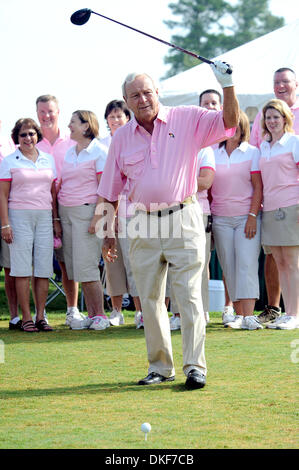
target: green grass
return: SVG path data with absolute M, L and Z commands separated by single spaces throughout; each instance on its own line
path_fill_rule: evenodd
M 263 330 L 253 331 L 223 329 L 220 312 L 211 314 L 211 322 L 207 328 L 206 349 L 208 368 L 207 386 L 202 390 L 186 391 L 184 387 L 185 377 L 182 370 L 181 332 L 172 332 L 173 349 L 176 367 L 176 381 L 149 387 L 136 386 L 136 382 L 147 374 L 147 365 L 144 331 L 135 329 L 133 312 L 125 312 L 126 324 L 120 327 L 112 327 L 104 331 L 73 331 L 64 326 L 65 313 L 49 313 L 50 322 L 56 329 L 51 333 L 28 334 L 8 330 L 8 317 L 0 316 L 0 337 L 5 347 L 5 362 L 0 365 L 0 448 L 59 449 L 155 449 L 250 448 L 298 448 L 296 429 L 298 422 L 297 385 L 298 365 L 291 360 L 292 348 L 291 343 L 298 335 L 298 330 L 290 331 Z M 146 442 L 139 426 L 144 422 L 151 422 L 152 429 Z

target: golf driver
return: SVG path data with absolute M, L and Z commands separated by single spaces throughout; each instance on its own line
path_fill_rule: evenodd
M 182 48 L 154 36 L 132 27 L 101 14 L 93 11 L 87 8 L 85 8 L 77 11 L 72 14 L 70 19 L 73 24 L 78 25 L 82 25 L 86 23 L 89 19 L 92 13 L 113 22 L 137 32 L 162 43 L 166 45 L 189 55 L 209 64 L 213 64 L 213 61 Z M 231 75 L 232 71 L 229 67 L 225 72 Z

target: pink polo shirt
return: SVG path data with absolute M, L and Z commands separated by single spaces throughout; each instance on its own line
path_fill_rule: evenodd
M 272 147 L 267 141 L 262 142 L 260 149 L 261 151 L 261 157 L 259 162 L 263 183 L 263 210 L 268 211 L 299 204 L 299 136 L 294 135 L 286 132 L 279 141 L 274 143 Z
M 16 147 L 11 138 L 4 136 L 0 135 L 0 163 L 3 159 L 3 158 L 15 151 Z
M 212 147 L 208 147 L 201 150 L 198 155 L 198 176 L 200 176 L 200 171 L 203 169 L 207 169 L 215 171 L 215 159 L 214 152 Z M 203 210 L 203 214 L 210 215 L 210 206 L 208 198 L 208 191 L 204 190 L 197 193 L 197 198 Z
M 76 146 L 71 147 L 66 153 L 61 172 L 61 182 L 60 189 L 58 193 L 58 200 L 61 205 L 66 206 L 79 206 L 85 204 L 91 204 L 96 203 L 97 199 L 98 180 L 97 175 L 102 173 L 104 168 L 107 156 L 107 149 L 101 144 L 99 140 L 95 138 L 91 142 L 88 147 L 84 149 L 77 155 L 76 150 Z
M 257 115 L 252 126 L 250 140 L 250 144 L 257 147 L 260 147 L 262 141 L 263 141 L 261 125 L 262 111 L 261 109 Z M 294 104 L 290 109 L 291 109 L 294 116 L 293 127 L 295 135 L 299 135 L 299 97 Z
M 54 160 L 52 156 L 40 151 L 37 159 L 35 163 L 24 156 L 18 148 L 15 152 L 4 158 L 0 166 L 0 181 L 7 181 L 11 182 L 10 191 L 8 201 L 8 207 L 11 209 L 52 209 L 52 198 L 51 189 L 53 181 L 56 179 L 56 172 Z
M 213 215 L 222 216 L 229 216 L 227 217 L 246 215 L 250 210 L 253 188 L 251 181 L 251 173 L 260 172 L 259 167 L 259 162 L 260 154 L 259 149 L 250 145 L 246 142 L 242 142 L 240 146 L 232 152 L 229 157 L 224 146 L 218 148 L 215 152 L 216 171 L 214 180 L 211 191 L 212 195 L 211 211 Z
M 154 129 L 152 135 L 139 125 L 135 118 L 117 130 L 113 137 L 105 167 L 98 190 L 98 194 L 110 201 L 116 201 L 127 183 L 129 200 L 136 203 L 136 207 L 154 211 L 161 204 L 171 205 L 182 201 L 187 197 L 196 193 L 197 185 L 197 155 L 200 149 L 222 140 L 234 134 L 235 129 L 225 130 L 222 112 L 211 111 L 195 106 L 165 107 L 160 104 L 158 115 L 154 122 Z
M 35 146 L 44 152 L 49 154 L 53 156 L 55 161 L 57 176 L 58 180 L 60 178 L 61 170 L 63 163 L 65 155 L 68 149 L 76 144 L 73 140 L 72 141 L 67 133 L 60 133 L 59 137 L 56 140 L 53 145 L 45 138 L 44 138 Z

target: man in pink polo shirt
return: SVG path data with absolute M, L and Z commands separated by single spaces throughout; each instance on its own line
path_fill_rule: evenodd
M 265 255 L 265 279 L 268 301 L 268 305 L 265 306 L 265 310 L 258 316 L 260 322 L 265 323 L 276 319 L 281 314 L 280 302 L 281 292 L 278 271 L 273 257 L 268 247 L 264 247 Z M 299 99 L 296 94 L 298 84 L 295 72 L 289 68 L 280 68 L 274 72 L 273 90 L 276 98 L 282 100 L 288 104 L 294 116 L 294 123 L 293 127 L 296 135 L 299 135 Z M 259 147 L 262 141 L 263 141 L 261 125 L 262 111 L 257 114 L 251 131 L 250 144 Z
M 60 179 L 61 170 L 65 155 L 68 149 L 76 144 L 73 140 L 71 140 L 68 133 L 62 133 L 58 123 L 60 110 L 57 98 L 52 95 L 42 95 L 37 98 L 36 105 L 37 114 L 43 135 L 43 139 L 36 145 L 39 149 L 53 156 L 55 161 L 57 177 L 58 182 Z M 67 307 L 66 324 L 69 325 L 71 320 L 74 316 L 80 320 L 81 316 L 77 307 L 78 299 L 78 283 L 68 279 L 65 265 L 63 257 L 62 249 L 55 250 L 55 255 L 60 267 L 62 275 L 62 283 L 66 295 Z
M 143 311 L 145 334 L 149 365 L 148 376 L 138 382 L 139 385 L 149 385 L 174 380 L 174 369 L 168 313 L 164 302 L 167 274 L 169 270 L 181 316 L 183 351 L 183 371 L 187 377 L 185 385 L 187 389 L 203 388 L 206 382 L 206 365 L 204 348 L 205 336 L 205 322 L 201 294 L 201 275 L 204 262 L 205 234 L 201 210 L 195 196 L 197 188 L 196 172 L 198 150 L 234 134 L 234 130 L 226 131 L 238 125 L 239 108 L 232 81 L 232 76 L 226 73 L 227 65 L 219 61 L 212 69 L 224 89 L 223 112 L 211 112 L 196 106 L 164 107 L 159 102 L 157 89 L 151 77 L 144 73 L 129 74 L 123 85 L 123 97 L 134 115 L 133 119 L 115 132 L 98 191 L 101 202 L 111 202 L 110 206 L 117 210 L 119 195 L 127 183 L 129 199 L 134 202 L 137 210 L 128 227 L 130 239 L 130 260 Z M 109 262 L 115 258 L 115 239 L 113 235 L 113 212 L 107 220 L 108 235 L 103 241 L 103 255 Z

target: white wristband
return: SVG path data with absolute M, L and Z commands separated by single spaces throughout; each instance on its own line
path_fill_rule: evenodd
M 249 215 L 252 216 L 256 218 L 257 217 L 256 214 L 249 212 L 248 216 Z

